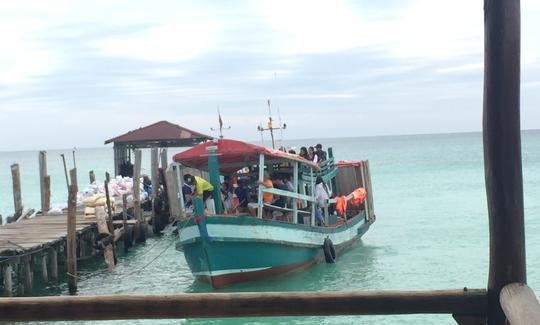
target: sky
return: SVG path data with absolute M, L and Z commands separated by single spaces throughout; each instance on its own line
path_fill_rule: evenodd
M 218 135 L 209 128 L 218 126 L 217 109 L 221 111 L 227 137 L 248 140 L 260 139 L 256 126 L 267 121 L 269 98 L 274 119 L 288 124 L 282 136 L 286 139 L 480 131 L 483 87 L 483 0 L 287 1 L 132 1 L 22 0 L 0 2 L 0 140 L 0 151 L 103 146 L 104 140 L 160 120 L 167 120 L 207 134 Z M 522 65 L 521 116 L 523 129 L 540 129 L 540 41 L 540 4 L 533 0 L 522 0 Z

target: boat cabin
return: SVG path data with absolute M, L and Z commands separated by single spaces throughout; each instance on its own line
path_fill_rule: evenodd
M 344 218 L 356 215 L 363 210 L 367 219 L 374 219 L 368 161 L 340 162 L 336 164 L 330 147 L 328 159 L 319 164 L 303 159 L 298 155 L 230 139 L 221 139 L 206 142 L 178 154 L 174 156 L 175 165 L 180 169 L 187 167 L 208 171 L 209 181 L 214 187 L 213 198 L 213 206 L 207 207 L 211 215 L 245 215 L 247 211 L 239 209 L 224 209 L 221 192 L 221 179 L 240 180 L 247 189 L 250 205 L 256 207 L 256 218 L 275 218 L 276 214 L 286 216 L 278 220 L 303 225 L 317 226 L 315 197 L 316 179 L 320 177 L 328 192 L 329 199 L 323 210 L 324 218 L 322 225 L 338 225 L 338 218 L 329 211 L 329 205 L 337 203 L 340 196 L 347 201 L 352 198 L 354 190 L 359 187 L 366 188 L 366 202 L 357 207 L 351 205 L 344 214 Z M 274 187 L 263 186 L 265 172 L 273 176 L 270 178 L 289 179 L 292 183 L 292 191 Z M 287 202 L 285 206 L 266 201 L 262 198 L 267 193 L 275 197 L 285 197 Z M 180 193 L 179 197 L 183 212 L 186 216 L 183 196 Z M 179 188 L 183 188 L 183 179 L 178 176 Z M 195 211 L 196 216 L 202 215 L 204 211 Z

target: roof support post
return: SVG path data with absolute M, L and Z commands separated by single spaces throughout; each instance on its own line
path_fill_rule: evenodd
M 257 216 L 260 220 L 262 218 L 263 208 L 263 194 L 264 184 L 263 186 L 264 178 L 264 162 L 265 158 L 263 154 L 259 154 L 259 176 L 258 197 L 258 207 Z
M 505 317 L 499 301 L 500 292 L 505 285 L 515 282 L 521 283 L 526 282 L 522 170 L 521 155 L 520 122 L 520 0 L 485 0 L 485 44 L 483 126 L 484 161 L 490 236 L 490 260 L 488 286 L 488 324 L 505 324 Z
M 217 149 L 217 146 L 207 146 L 208 156 L 208 164 L 209 180 L 213 187 L 213 192 L 215 211 L 216 214 L 223 214 L 223 207 L 221 198 L 221 194 L 220 187 L 221 187 L 219 171 L 219 164 L 218 157 L 216 153 Z
M 298 195 L 298 168 L 299 164 L 296 160 L 293 164 L 293 179 L 294 193 Z M 293 223 L 297 224 L 298 222 L 298 200 L 295 196 L 292 201 L 293 205 Z
M 180 209 L 182 218 L 186 218 L 186 214 L 184 197 L 183 192 L 183 179 L 181 170 L 182 166 L 182 165 L 178 163 L 175 163 L 172 165 L 176 167 L 176 172 L 178 188 L 179 188 L 178 195 L 178 199 L 180 203 Z
M 310 167 L 310 171 L 311 187 L 311 194 L 313 201 L 312 199 L 311 206 L 311 226 L 314 226 L 315 224 L 315 208 L 316 210 L 315 204 L 316 206 L 315 197 L 315 182 L 314 178 L 313 167 Z

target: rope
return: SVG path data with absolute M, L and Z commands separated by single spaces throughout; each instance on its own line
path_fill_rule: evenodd
M 140 268 L 134 271 L 124 275 L 117 279 L 119 279 L 120 280 L 132 275 L 137 274 L 144 270 L 154 262 L 166 252 L 169 248 L 175 244 L 175 241 L 172 241 L 170 244 L 151 260 L 143 266 Z M 178 236 L 181 236 L 180 235 L 185 228 L 188 223 L 189 219 L 188 218 L 180 230 L 178 232 Z M 142 254 L 144 255 L 151 251 L 159 242 L 155 244 L 151 248 L 144 253 Z M 172 234 L 172 230 L 168 235 Z

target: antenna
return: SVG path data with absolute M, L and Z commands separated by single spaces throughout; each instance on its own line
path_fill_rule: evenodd
M 267 128 L 262 127 L 262 125 L 258 125 L 258 131 L 261 132 L 261 138 L 264 131 L 270 131 L 271 138 L 272 142 L 272 148 L 275 149 L 275 143 L 273 130 L 279 130 L 286 129 L 286 125 L 285 123 L 281 124 L 281 119 L 280 119 L 278 127 L 274 127 L 273 124 L 273 120 L 271 114 L 271 110 L 270 99 L 267 100 L 267 101 L 269 112 L 269 117 L 267 125 Z
M 209 128 L 213 131 L 219 131 L 219 135 L 220 139 L 222 139 L 224 138 L 223 134 L 223 130 L 230 130 L 231 128 L 231 126 L 223 127 L 223 123 L 219 108 L 218 106 L 217 110 L 218 116 L 219 128 Z

